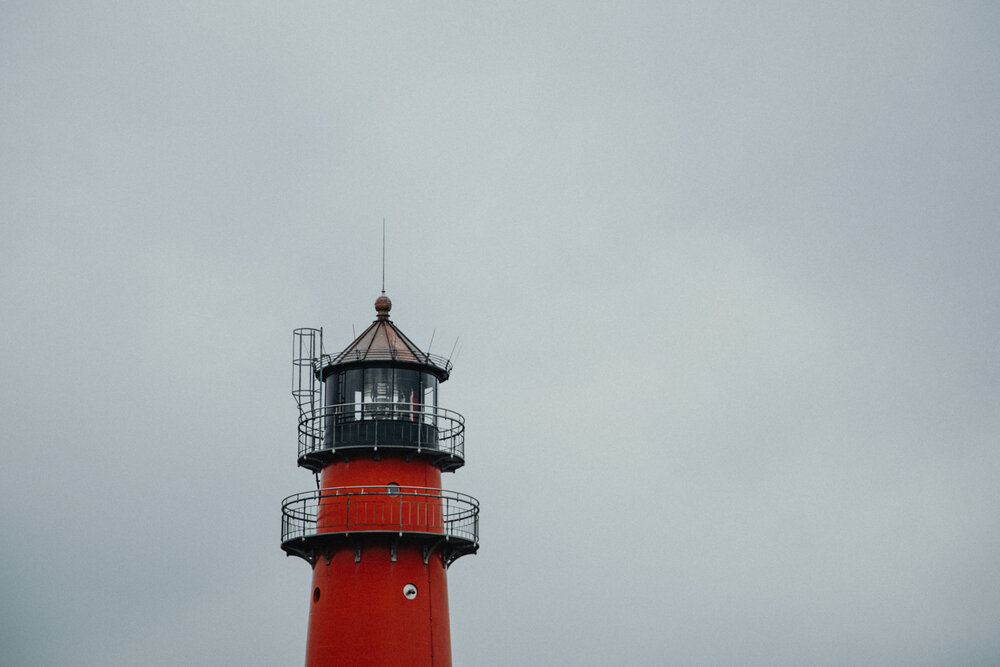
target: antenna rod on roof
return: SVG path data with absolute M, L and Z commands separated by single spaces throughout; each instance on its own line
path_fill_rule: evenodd
M 386 235 L 386 224 L 385 217 L 383 217 L 382 234 L 382 283 L 381 294 L 385 296 L 385 257 Z
M 459 339 L 457 336 L 451 352 L 449 355 L 448 359 L 451 360 L 452 356 L 454 355 L 455 349 L 458 345 Z
M 432 335 L 429 343 L 427 347 L 426 353 L 429 357 L 431 347 L 433 343 L 434 337 L 436 333 L 436 329 L 435 327 L 432 331 Z

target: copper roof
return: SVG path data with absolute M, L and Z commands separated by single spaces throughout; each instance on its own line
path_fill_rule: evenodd
M 442 381 L 448 378 L 451 367 L 450 361 L 436 355 L 431 355 L 422 351 L 388 319 L 392 304 L 389 298 L 383 295 L 375 301 L 377 318 L 367 329 L 342 351 L 335 355 L 324 355 L 320 362 L 321 367 L 362 362 L 389 361 L 417 364 L 432 367 L 428 369 L 438 375 Z

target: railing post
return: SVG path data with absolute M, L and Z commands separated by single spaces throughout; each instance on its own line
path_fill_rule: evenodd
M 422 450 L 422 439 L 424 429 L 422 428 L 423 424 L 419 416 L 415 414 L 417 418 L 415 421 L 416 425 L 417 435 L 417 453 L 419 454 Z

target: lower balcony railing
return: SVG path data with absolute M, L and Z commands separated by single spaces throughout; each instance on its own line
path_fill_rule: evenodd
M 301 555 L 307 550 L 302 544 L 328 536 L 347 536 L 359 533 L 387 533 L 454 542 L 456 556 L 475 551 L 478 546 L 479 503 L 475 498 L 454 492 L 431 488 L 415 487 L 399 487 L 391 485 L 326 488 L 297 494 L 285 499 L 282 504 L 282 546 L 287 552 Z
M 322 467 L 326 456 L 335 452 L 346 453 L 361 449 L 375 450 L 384 449 L 406 450 L 429 455 L 441 460 L 444 470 L 454 470 L 464 463 L 464 419 L 459 413 L 437 407 L 408 403 L 348 403 L 324 406 L 301 412 L 299 420 L 298 455 L 301 464 L 314 469 Z

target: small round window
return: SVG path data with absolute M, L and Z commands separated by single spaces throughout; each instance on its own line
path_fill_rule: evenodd
M 387 485 L 387 493 L 391 496 L 395 496 L 399 494 L 400 490 L 399 485 L 393 482 Z
M 417 589 L 415 585 L 411 583 L 407 583 L 403 588 L 403 592 L 404 596 L 409 600 L 414 599 L 417 595 Z

